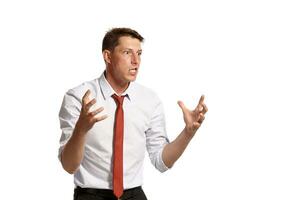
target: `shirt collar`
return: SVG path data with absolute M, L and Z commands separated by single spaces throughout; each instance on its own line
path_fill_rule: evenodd
M 114 94 L 116 93 L 107 80 L 105 76 L 105 70 L 100 77 L 99 79 L 99 83 L 101 91 L 102 94 L 105 100 L 109 98 Z M 123 93 L 122 96 L 126 96 L 131 102 L 133 95 L 134 88 L 134 84 L 135 83 L 131 82 L 128 87 Z

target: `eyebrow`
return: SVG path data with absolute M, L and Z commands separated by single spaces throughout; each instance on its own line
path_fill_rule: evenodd
M 124 50 L 126 50 L 135 51 L 133 49 L 129 48 L 124 48 Z M 137 52 L 142 51 L 142 49 L 138 49 L 140 50 L 137 50 Z

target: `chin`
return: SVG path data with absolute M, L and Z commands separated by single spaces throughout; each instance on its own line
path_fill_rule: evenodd
M 133 82 L 137 79 L 135 78 L 134 79 L 130 79 L 127 81 L 132 82 Z
M 132 77 L 131 75 L 131 77 L 127 77 L 127 81 L 132 82 L 136 80 L 136 76 Z

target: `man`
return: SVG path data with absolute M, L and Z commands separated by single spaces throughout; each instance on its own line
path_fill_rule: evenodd
M 75 188 L 74 195 L 74 200 L 99 200 L 130 199 L 143 200 L 147 199 L 141 187 L 142 183 L 142 173 L 144 154 L 147 150 L 152 163 L 159 171 L 163 172 L 169 169 L 181 155 L 203 121 L 207 108 L 204 102 L 204 96 L 201 96 L 199 103 L 194 110 L 187 109 L 182 102 L 178 102 L 183 114 L 185 125 L 182 131 L 174 141 L 169 142 L 165 129 L 165 120 L 161 101 L 153 91 L 134 82 L 137 76 L 140 66 L 142 50 L 141 45 L 143 38 L 140 34 L 130 28 L 115 28 L 107 32 L 103 40 L 102 52 L 106 67 L 100 78 L 82 84 L 70 90 L 65 94 L 59 115 L 62 132 L 60 143 L 59 155 L 63 168 L 68 172 L 74 175 Z

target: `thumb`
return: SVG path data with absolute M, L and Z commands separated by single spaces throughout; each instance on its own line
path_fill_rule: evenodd
M 186 109 L 186 108 L 183 102 L 181 101 L 179 101 L 177 102 L 180 108 L 182 109 L 183 113 L 185 113 Z

